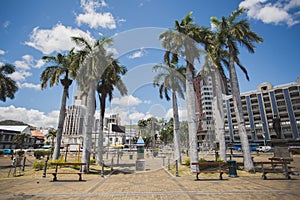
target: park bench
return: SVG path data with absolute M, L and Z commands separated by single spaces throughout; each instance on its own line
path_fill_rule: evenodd
M 292 169 L 294 168 L 288 165 L 293 161 L 291 159 L 275 158 L 269 158 L 270 161 L 254 162 L 255 167 L 255 171 L 260 172 L 262 172 L 262 179 L 266 180 L 267 178 L 266 174 L 271 173 L 280 173 L 284 175 L 286 179 L 291 179 L 291 174 L 295 174 L 297 171 Z
M 85 172 L 82 172 L 82 166 L 85 165 L 86 165 L 86 163 L 74 162 L 67 162 L 63 163 L 50 163 L 51 166 L 55 165 L 55 171 L 53 172 L 48 172 L 48 174 L 52 174 L 53 176 L 53 181 L 57 181 L 57 175 L 60 174 L 77 174 L 79 177 L 79 181 L 82 181 L 82 174 Z M 76 172 L 69 172 L 63 171 L 59 171 L 57 170 L 61 167 L 65 167 L 66 166 L 80 166 L 80 170 Z
M 199 162 L 192 162 L 192 165 L 197 165 L 199 168 L 199 172 L 195 172 L 196 174 L 196 179 L 194 180 L 199 180 L 199 174 L 202 173 L 219 173 L 219 179 L 222 180 L 223 180 L 223 178 L 222 176 L 225 171 L 227 171 L 228 167 L 226 162 L 218 161 L 203 161 Z

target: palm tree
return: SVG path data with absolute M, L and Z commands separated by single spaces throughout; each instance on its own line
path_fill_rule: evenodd
M 6 65 L 0 66 L 0 100 L 4 102 L 5 102 L 7 97 L 11 99 L 13 99 L 16 92 L 18 90 L 17 83 L 9 77 L 7 75 L 11 74 L 15 72 L 15 66 L 8 64 L 4 64 Z
M 51 139 L 51 146 L 54 147 L 54 141 L 56 137 L 57 133 L 57 131 L 55 130 L 49 130 L 49 132 L 45 135 L 48 141 L 48 139 Z
M 195 30 L 198 27 L 193 23 L 193 19 L 191 17 L 192 12 L 190 12 L 182 19 L 180 24 L 176 19 L 175 22 L 175 26 L 174 30 L 170 30 L 165 32 L 160 35 L 160 39 L 162 40 L 162 45 L 167 51 L 172 52 L 175 56 L 178 54 L 184 57 L 186 61 L 186 94 L 187 106 L 189 135 L 190 157 L 191 162 L 198 162 L 197 141 L 197 122 L 198 120 L 196 114 L 196 104 L 194 86 L 193 77 L 194 79 L 194 62 L 197 57 L 198 59 L 200 55 L 200 51 L 197 47 Z M 197 166 L 191 164 L 191 171 L 193 172 L 198 171 Z
M 165 56 L 165 60 L 164 62 L 168 65 L 155 65 L 152 70 L 156 71 L 160 70 L 163 71 L 154 77 L 154 86 L 159 86 L 159 90 L 160 98 L 165 97 L 168 102 L 170 100 L 169 91 L 171 90 L 172 95 L 173 117 L 173 122 L 174 130 L 173 128 L 174 136 L 174 145 L 175 157 L 178 162 L 181 163 L 180 142 L 180 132 L 179 127 L 180 127 L 178 110 L 177 97 L 176 92 L 184 100 L 185 84 L 185 76 L 184 78 L 185 71 L 185 67 L 177 67 L 178 61 L 177 56 L 172 56 L 171 63 L 168 53 Z
M 109 65 L 105 70 L 97 86 L 97 90 L 100 103 L 100 122 L 99 133 L 98 144 L 97 163 L 100 164 L 103 159 L 103 123 L 105 111 L 106 103 L 106 98 L 109 97 L 109 101 L 111 101 L 113 97 L 113 91 L 115 87 L 119 90 L 120 94 L 123 96 L 127 94 L 127 89 L 124 83 L 121 79 L 121 75 L 125 75 L 127 71 L 126 67 L 119 64 L 118 60 L 115 59 L 111 56 L 109 56 L 110 61 Z
M 84 133 L 82 161 L 83 162 L 88 164 L 84 166 L 83 170 L 87 173 L 89 172 L 90 157 L 92 148 L 92 130 L 93 126 L 96 103 L 95 95 L 97 84 L 101 78 L 105 70 L 109 66 L 109 62 L 107 58 L 105 47 L 106 44 L 110 44 L 113 40 L 105 38 L 101 40 L 96 40 L 93 44 L 89 44 L 89 42 L 83 38 L 79 37 L 72 37 L 73 41 L 82 48 L 78 53 L 80 57 L 81 66 L 77 78 L 78 82 L 82 91 L 87 92 L 87 109 L 86 116 L 84 122 Z
M 55 56 L 43 56 L 42 59 L 52 63 L 55 65 L 48 66 L 42 73 L 40 79 L 42 81 L 41 88 L 44 89 L 47 87 L 47 83 L 49 82 L 49 86 L 51 87 L 60 83 L 62 84 L 63 88 L 63 93 L 61 101 L 61 105 L 58 122 L 57 134 L 53 157 L 52 159 L 55 160 L 59 158 L 60 154 L 60 148 L 62 136 L 63 127 L 65 118 L 66 108 L 66 101 L 68 97 L 69 92 L 69 88 L 72 83 L 72 79 L 74 79 L 78 70 L 79 66 L 77 57 L 75 53 L 73 48 L 67 55 L 63 55 L 59 53 Z M 65 76 L 61 79 L 60 78 L 61 76 Z
M 246 9 L 240 8 L 240 9 L 233 11 L 229 17 L 227 18 L 223 16 L 221 22 L 216 18 L 212 17 L 211 21 L 217 28 L 217 39 L 220 44 L 222 48 L 228 51 L 229 63 L 228 67 L 230 78 L 233 99 L 236 116 L 239 132 L 241 142 L 244 156 L 244 167 L 246 171 L 253 171 L 254 167 L 252 162 L 249 148 L 249 144 L 245 127 L 245 123 L 243 114 L 238 81 L 235 65 L 236 63 L 246 75 L 247 80 L 249 80 L 246 68 L 242 66 L 238 57 L 239 53 L 238 44 L 245 46 L 250 53 L 254 53 L 255 46 L 253 45 L 254 41 L 258 43 L 263 42 L 263 39 L 251 30 L 250 25 L 247 20 L 238 20 L 238 17 L 244 13 Z

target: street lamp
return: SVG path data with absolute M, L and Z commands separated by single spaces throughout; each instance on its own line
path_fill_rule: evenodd
M 266 146 L 266 139 L 264 134 L 263 132 L 262 136 L 264 140 L 264 146 Z

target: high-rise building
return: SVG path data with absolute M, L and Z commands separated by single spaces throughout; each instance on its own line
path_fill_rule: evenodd
M 86 111 L 86 95 L 82 95 L 84 94 L 79 90 L 78 89 L 78 94 L 75 98 L 74 105 L 68 106 L 66 113 L 63 129 L 63 140 L 62 140 L 64 144 L 81 144 L 82 142 L 82 137 L 84 126 L 84 119 Z
M 198 145 L 207 148 L 212 148 L 215 142 L 218 141 L 218 124 L 222 124 L 222 129 L 224 122 L 217 116 L 222 115 L 223 110 L 222 103 L 222 94 L 228 94 L 230 89 L 228 81 L 225 77 L 222 77 L 218 71 L 214 69 L 212 65 L 208 63 L 208 64 L 204 66 L 194 79 L 195 93 L 197 105 L 198 122 L 197 135 L 198 141 Z
M 276 133 L 273 127 L 274 118 L 277 116 L 280 120 L 281 138 L 290 139 L 299 139 L 300 127 L 300 77 L 294 82 L 282 85 L 274 86 L 270 83 L 263 83 L 258 86 L 258 90 L 246 92 L 241 94 L 242 105 L 246 130 L 249 141 L 262 142 L 277 137 Z M 239 141 L 238 126 L 234 109 L 232 96 L 227 96 L 224 98 L 225 126 L 225 137 L 226 141 Z

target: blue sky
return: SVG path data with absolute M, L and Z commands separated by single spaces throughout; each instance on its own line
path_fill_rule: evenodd
M 55 55 L 59 52 L 64 52 L 71 49 L 75 45 L 70 40 L 70 36 L 80 36 L 91 40 L 100 38 L 104 36 L 112 36 L 115 41 L 115 45 L 111 50 L 123 65 L 128 68 L 128 74 L 123 78 L 129 90 L 128 96 L 121 98 L 117 92 L 112 103 L 107 105 L 107 113 L 120 113 L 123 124 L 128 124 L 130 120 L 134 121 L 154 115 L 154 116 L 168 118 L 171 112 L 171 103 L 158 98 L 158 89 L 152 87 L 152 66 L 162 62 L 163 51 L 157 38 L 160 32 L 173 27 L 175 19 L 181 20 L 188 12 L 192 11 L 195 22 L 200 25 L 210 27 L 210 16 L 220 17 L 227 16 L 240 6 L 246 7 L 248 10 L 243 17 L 248 19 L 252 29 L 264 39 L 263 43 L 257 45 L 255 54 L 250 54 L 241 48 L 240 60 L 247 69 L 250 77 L 250 81 L 246 80 L 242 73 L 238 71 L 241 92 L 256 90 L 258 84 L 265 82 L 270 82 L 274 85 L 278 85 L 293 82 L 300 76 L 299 56 L 300 48 L 300 0 L 246 0 L 242 1 L 224 0 L 163 0 L 100 0 L 96 1 L 86 0 L 0 0 L 0 64 L 9 63 L 15 65 L 17 70 L 11 77 L 18 82 L 19 88 L 14 100 L 9 99 L 5 102 L 0 102 L 0 120 L 11 119 L 19 120 L 37 126 L 49 126 L 56 127 L 62 92 L 61 85 L 44 90 L 40 89 L 40 75 L 47 65 L 40 60 L 43 55 Z M 73 104 L 73 97 L 76 93 L 76 84 L 72 84 L 68 105 Z M 179 103 L 182 120 L 185 116 L 185 103 L 182 99 Z M 200 70 L 203 63 L 196 63 L 196 69 Z

